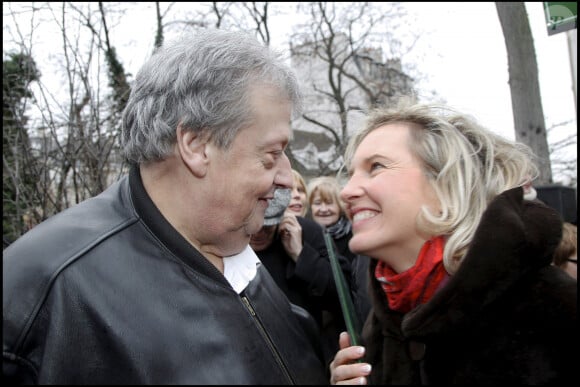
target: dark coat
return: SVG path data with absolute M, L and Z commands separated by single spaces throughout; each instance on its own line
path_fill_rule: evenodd
M 578 385 L 577 282 L 558 268 L 550 265 L 552 254 L 561 237 L 561 219 L 555 211 L 537 202 L 523 201 L 521 188 L 515 188 L 500 195 L 491 203 L 482 218 L 474 239 L 460 268 L 445 284 L 428 303 L 417 307 L 405 315 L 389 310 L 384 292 L 373 276 L 372 289 L 373 312 L 364 329 L 364 340 L 367 350 L 366 360 L 374 367 L 370 377 L 371 384 L 438 384 L 495 385 L 548 384 L 567 385 Z M 372 260 L 369 273 L 373 273 L 378 261 Z
M 124 178 L 99 195 L 50 218 L 27 233 L 3 252 L 3 381 L 7 384 L 111 384 L 115 385 L 134 384 L 228 384 L 328 384 L 328 370 L 319 353 L 320 343 L 315 341 L 316 327 L 311 317 L 302 309 L 290 304 L 263 266 L 259 267 L 256 276 L 240 294 L 233 289 L 224 276 L 165 220 L 145 192 L 137 171 L 133 169 L 129 178 Z
M 278 285 L 287 296 L 291 302 L 306 309 L 315 319 L 321 333 L 326 362 L 330 362 L 338 349 L 338 339 L 340 332 L 346 329 L 339 302 L 336 288 L 324 239 L 324 229 L 313 220 L 297 216 L 297 219 L 302 229 L 303 248 L 296 263 L 289 257 L 285 250 L 278 233 L 270 246 L 262 251 L 256 253 L 263 264 L 268 270 Z M 345 257 L 337 254 L 337 259 L 346 276 L 350 276 L 350 264 Z
M 351 268 L 352 267 L 350 283 L 352 297 L 355 310 L 360 327 L 362 329 L 371 309 L 371 300 L 369 288 L 369 267 L 371 259 L 367 256 L 357 255 L 352 260 Z
M 337 249 L 337 253 L 341 255 L 351 262 L 355 259 L 356 255 L 350 251 L 349 244 L 350 240 L 352 237 L 352 230 L 339 238 L 333 238 Z
M 284 248 L 278 233 L 274 237 L 272 244 L 265 249 L 256 253 L 275 281 L 287 296 L 291 302 L 304 308 L 319 322 L 321 321 L 321 311 L 328 302 L 338 303 L 336 289 L 334 285 L 330 263 L 324 239 L 322 227 L 312 220 L 301 217 L 296 217 L 302 229 L 303 248 L 296 262 L 289 257 Z

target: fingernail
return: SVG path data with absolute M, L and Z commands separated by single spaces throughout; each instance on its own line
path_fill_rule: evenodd
M 362 372 L 364 372 L 368 374 L 368 372 L 369 374 L 372 368 L 370 364 L 366 364 L 361 367 Z
M 361 346 L 357 347 L 356 350 L 357 354 L 363 355 L 365 352 L 365 348 Z

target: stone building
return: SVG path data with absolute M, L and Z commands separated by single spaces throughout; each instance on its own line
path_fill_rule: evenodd
M 343 33 L 321 41 L 309 41 L 296 45 L 291 45 L 291 65 L 296 70 L 304 96 L 303 116 L 293 122 L 294 134 L 294 142 L 290 145 L 295 167 L 307 177 L 336 173 L 342 163 L 342 154 L 349 137 L 360 127 L 366 110 L 377 103 L 392 103 L 400 96 L 413 94 L 413 79 L 403 71 L 400 59 L 384 59 L 382 48 L 368 47 L 355 50 Z

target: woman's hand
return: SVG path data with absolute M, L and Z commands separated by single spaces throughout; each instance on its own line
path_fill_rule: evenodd
M 331 376 L 330 381 L 331 385 L 367 385 L 367 377 L 370 373 L 371 369 L 371 365 L 367 363 L 356 363 L 355 361 L 364 355 L 365 348 L 361 346 L 350 346 L 350 339 L 348 333 L 342 332 L 339 338 L 339 350 L 330 364 L 330 368 Z
M 283 246 L 288 255 L 292 258 L 294 262 L 297 262 L 299 256 L 303 249 L 302 228 L 295 215 L 286 212 L 283 217 L 281 222 L 278 228 Z

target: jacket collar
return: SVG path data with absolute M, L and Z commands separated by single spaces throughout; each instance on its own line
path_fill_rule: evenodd
M 177 258 L 196 271 L 217 280 L 228 287 L 229 284 L 223 275 L 171 225 L 159 210 L 149 196 L 144 187 L 140 174 L 138 165 L 132 165 L 129 174 L 129 184 L 134 207 L 140 219 L 165 248 L 171 252 Z

